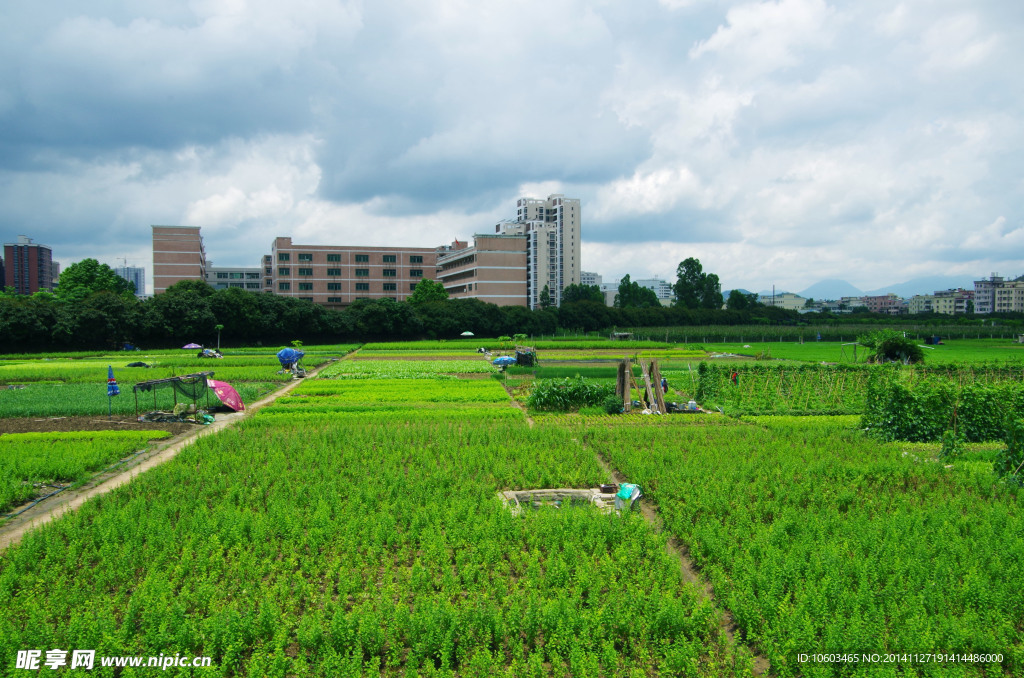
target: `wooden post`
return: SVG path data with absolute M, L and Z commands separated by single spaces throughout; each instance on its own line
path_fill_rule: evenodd
M 616 384 L 616 394 L 623 398 L 623 412 L 631 412 L 631 396 L 630 381 L 629 377 L 631 372 L 628 360 L 624 358 L 618 365 Z
M 645 392 L 647 397 L 648 407 L 656 407 L 657 403 L 651 388 L 651 381 L 647 362 L 641 361 L 641 370 L 645 388 Z
M 666 407 L 664 397 L 664 391 L 661 385 L 661 375 L 656 360 L 652 360 L 651 365 L 651 373 L 654 383 L 654 387 L 658 409 L 662 414 L 666 414 Z

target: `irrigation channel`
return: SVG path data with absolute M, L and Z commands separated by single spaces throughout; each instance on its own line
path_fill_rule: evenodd
M 244 411 L 221 415 L 211 424 L 178 435 L 157 445 L 150 453 L 138 457 L 130 464 L 117 471 L 104 472 L 88 481 L 85 486 L 76 490 L 70 489 L 40 502 L 0 526 L 0 552 L 19 542 L 27 532 L 76 510 L 91 498 L 103 495 L 129 482 L 137 476 L 172 459 L 186 447 L 202 437 L 214 434 L 239 423 L 266 405 L 287 394 L 301 383 L 302 379 L 294 379 L 282 387 L 247 406 Z M 307 378 L 312 377 L 332 363 L 328 362 L 308 372 Z

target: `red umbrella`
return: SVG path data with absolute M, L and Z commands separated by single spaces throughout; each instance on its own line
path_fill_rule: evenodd
M 234 388 L 226 382 L 210 379 L 208 379 L 208 383 L 220 400 L 227 406 L 236 411 L 242 411 L 245 409 L 244 404 L 240 396 Z

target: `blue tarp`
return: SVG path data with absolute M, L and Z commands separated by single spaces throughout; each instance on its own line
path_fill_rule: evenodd
M 515 358 L 508 356 L 504 356 L 496 359 L 492 361 L 492 364 L 496 366 L 504 366 L 513 365 L 517 362 Z
M 283 367 L 288 367 L 298 362 L 304 355 L 303 351 L 291 348 L 285 348 L 276 353 L 279 361 Z

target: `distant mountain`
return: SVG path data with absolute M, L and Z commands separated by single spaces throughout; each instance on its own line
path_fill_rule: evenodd
M 974 290 L 974 281 L 981 277 L 963 276 L 929 276 L 913 279 L 909 281 L 890 285 L 863 293 L 869 295 L 882 295 L 892 292 L 904 298 L 908 298 L 917 295 L 928 295 L 940 290 L 963 288 L 970 290 Z
M 812 298 L 816 300 L 837 300 L 843 297 L 852 296 L 863 296 L 865 293 L 844 280 L 836 279 L 828 279 L 817 282 L 797 294 L 805 298 Z

